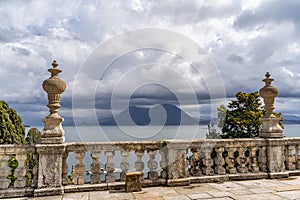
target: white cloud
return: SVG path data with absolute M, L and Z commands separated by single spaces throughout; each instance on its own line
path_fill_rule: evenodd
M 46 101 L 44 92 L 41 87 L 42 81 L 49 77 L 47 70 L 50 66 L 53 59 L 57 59 L 63 71 L 60 76 L 67 82 L 67 89 L 63 96 L 63 101 L 71 103 L 72 89 L 77 72 L 81 65 L 98 44 L 123 32 L 138 28 L 153 27 L 169 29 L 181 33 L 195 41 L 206 50 L 222 74 L 228 96 L 232 96 L 239 90 L 249 92 L 258 90 L 263 85 L 261 81 L 266 71 L 270 71 L 275 80 L 274 84 L 280 89 L 280 95 L 298 97 L 300 93 L 299 68 L 300 59 L 299 20 L 299 3 L 295 0 L 285 2 L 277 0 L 263 1 L 235 1 L 231 0 L 223 1 L 153 1 L 143 0 L 121 1 L 113 0 L 109 2 L 88 0 L 66 1 L 54 0 L 56 1 L 0 1 L 0 62 L 1 98 L 12 103 L 25 103 Z M 164 79 L 173 87 L 177 86 L 175 91 L 183 94 L 188 91 L 183 83 L 187 81 L 200 92 L 205 90 L 205 80 L 214 83 L 213 77 L 204 79 L 198 74 L 193 72 L 187 63 L 180 61 L 160 52 L 138 51 L 131 54 L 112 67 L 103 80 L 86 78 L 84 85 L 75 92 L 82 94 L 92 91 L 95 85 L 105 98 L 122 75 L 130 70 L 131 66 L 137 66 L 154 60 L 163 65 L 169 65 L 180 75 L 181 79 L 168 73 L 168 69 L 155 66 L 136 69 L 121 87 L 125 93 L 131 84 L 144 80 L 156 82 Z M 111 48 L 124 48 L 124 44 L 117 44 Z M 149 35 L 140 36 L 145 40 L 152 39 Z M 155 93 L 157 88 L 153 87 L 149 93 Z

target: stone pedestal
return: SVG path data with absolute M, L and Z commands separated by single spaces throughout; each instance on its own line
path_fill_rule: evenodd
M 61 124 L 64 120 L 64 119 L 58 116 L 56 117 L 47 117 L 43 119 L 43 121 L 45 125 L 43 130 L 41 133 L 41 139 L 40 143 L 45 144 L 61 144 L 63 143 L 65 139 L 64 135 L 64 131 Z
M 268 139 L 267 156 L 267 161 L 268 159 L 267 165 L 269 173 L 270 178 L 283 178 L 288 176 L 288 173 L 285 172 L 285 167 L 284 160 L 285 162 L 284 150 L 284 146 L 282 140 L 278 139 Z
M 167 185 L 172 187 L 175 186 L 181 186 L 190 185 L 190 180 L 189 182 L 188 176 L 186 154 L 189 144 L 184 141 L 179 141 L 175 142 L 169 141 L 167 147 L 166 159 L 168 164 L 167 165 Z
M 49 145 L 39 144 L 37 146 L 36 144 L 37 151 L 39 155 L 38 178 L 38 187 L 39 188 L 34 191 L 34 196 L 60 195 L 62 195 L 64 192 L 62 185 L 62 158 L 63 154 L 65 151 L 65 145 L 61 144 L 53 144 Z
M 134 192 L 141 191 L 142 189 L 142 173 L 140 172 L 128 172 L 126 173 L 125 190 L 127 192 Z
M 279 123 L 282 118 L 268 117 L 270 118 L 261 118 L 260 120 L 262 123 L 259 132 L 259 137 L 264 138 L 282 138 L 284 137 L 283 133 L 283 129 L 280 127 Z

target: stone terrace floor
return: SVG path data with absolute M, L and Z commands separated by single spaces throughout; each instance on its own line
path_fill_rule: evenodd
M 242 200 L 265 200 L 298 199 L 300 200 L 300 176 L 295 176 L 284 179 L 264 179 L 260 180 L 238 181 L 219 183 L 213 183 L 191 184 L 190 186 L 178 187 L 157 187 L 143 188 L 141 192 L 126 193 L 121 191 L 99 191 L 91 192 L 67 193 L 62 196 L 54 196 L 33 198 L 29 197 L 17 198 L 11 198 L 11 200 L 85 200 L 118 199 L 129 199 L 152 200 L 184 200 L 199 199 L 229 200 L 233 199 Z

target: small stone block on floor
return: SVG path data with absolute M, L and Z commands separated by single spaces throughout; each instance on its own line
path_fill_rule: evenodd
M 142 189 L 142 173 L 140 172 L 128 172 L 126 173 L 125 190 L 126 192 L 130 192 L 141 191 Z

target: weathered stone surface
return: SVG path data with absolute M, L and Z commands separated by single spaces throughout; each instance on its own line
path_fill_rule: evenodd
M 48 71 L 51 73 L 51 77 L 43 82 L 43 89 L 47 92 L 48 98 L 48 105 L 50 114 L 45 118 L 44 117 L 43 121 L 45 124 L 43 131 L 41 133 L 41 139 L 40 143 L 47 144 L 60 144 L 64 142 L 64 131 L 62 128 L 61 123 L 62 123 L 64 119 L 58 115 L 58 110 L 60 107 L 60 101 L 61 95 L 64 91 L 66 89 L 66 85 L 64 81 L 60 79 L 58 75 L 58 74 L 62 71 L 56 67 L 58 67 L 58 63 L 54 60 L 52 64 L 52 69 L 51 67 Z
M 280 127 L 279 123 L 281 119 L 282 118 L 277 118 L 273 117 L 271 118 L 260 118 L 262 124 L 260 128 L 259 135 L 259 137 L 264 138 L 282 138 L 284 137 L 282 128 Z
M 75 171 L 74 184 L 76 185 L 80 185 L 84 184 L 84 177 L 83 175 L 85 171 L 85 165 L 83 163 L 83 159 L 85 155 L 85 152 L 75 152 L 74 155 L 75 153 L 75 158 L 77 162 L 76 166 L 75 164 L 74 173 Z
M 268 155 L 267 153 L 268 159 L 268 168 L 269 172 L 273 173 L 278 172 L 283 172 L 285 171 L 285 167 L 284 160 L 285 162 L 284 151 L 284 147 L 282 146 L 268 146 Z
M 187 194 L 187 196 L 191 199 L 207 199 L 212 197 L 210 194 L 206 193 L 197 193 L 193 194 Z
M 140 172 L 128 172 L 126 173 L 125 190 L 126 192 L 141 191 L 142 189 L 142 178 L 141 180 L 142 173 Z
M 25 165 L 25 160 L 27 159 L 27 155 L 18 154 L 17 156 L 16 154 L 16 159 L 18 162 L 18 166 L 15 170 L 15 173 L 16 179 L 14 183 L 14 187 L 17 188 L 24 188 L 26 185 L 27 180 L 25 176 L 26 176 L 27 172 L 27 169 Z
M 99 183 L 101 184 L 92 184 L 76 185 L 70 185 L 64 186 L 64 192 L 66 193 L 75 192 L 92 191 L 102 191 L 106 190 L 107 192 L 108 188 L 108 184 L 104 183 Z M 123 187 L 124 189 L 124 185 L 123 183 Z
M 7 164 L 9 159 L 10 159 L 9 156 L 7 156 L 0 152 L 0 189 L 6 189 L 8 188 L 10 184 L 10 180 L 8 179 L 7 178 L 7 177 L 10 173 L 10 169 Z
M 34 195 L 36 196 L 53 195 L 58 195 L 63 194 L 62 181 L 62 155 L 65 150 L 65 145 L 61 145 L 55 144 L 57 145 L 36 145 L 37 147 L 37 152 L 39 153 L 38 174 L 38 189 L 34 191 Z
M 114 171 L 115 170 L 113 158 L 115 154 L 115 152 L 113 151 L 107 151 L 106 150 L 105 155 L 107 159 L 106 166 L 105 164 L 105 169 L 107 173 L 106 176 L 106 181 L 107 183 L 111 183 L 115 182 L 115 178 Z
M 177 179 L 173 179 L 167 180 L 167 185 L 171 187 L 180 186 L 186 186 L 190 185 L 190 179 L 188 178 L 181 178 Z
M 51 196 L 59 195 L 63 195 L 64 191 L 63 187 L 50 187 L 46 188 L 39 188 L 34 190 L 34 196 L 36 197 Z
M 275 98 L 278 94 L 278 89 L 276 88 L 271 84 L 274 79 L 270 78 L 270 75 L 268 71 L 265 76 L 267 77 L 263 80 L 265 82 L 265 86 L 259 90 L 259 95 L 264 98 L 263 99 L 265 104 L 265 108 L 266 112 L 264 117 L 260 119 L 262 123 L 262 124 L 259 131 L 259 136 L 262 138 L 281 138 L 285 135 L 283 135 L 283 130 L 280 126 L 279 123 L 282 118 L 276 118 L 273 114 L 273 110 L 275 109 L 274 104 L 274 100 Z

